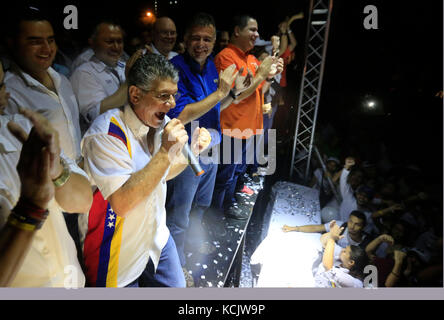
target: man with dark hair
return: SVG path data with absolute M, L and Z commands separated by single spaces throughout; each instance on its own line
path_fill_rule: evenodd
M 367 219 L 364 213 L 356 210 L 350 213 L 349 218 L 347 222 L 339 221 L 334 221 L 337 225 L 344 228 L 344 230 L 342 234 L 344 237 L 340 239 L 337 243 L 339 247 L 344 248 L 350 245 L 362 246 L 364 249 L 371 239 L 369 235 L 364 231 L 366 224 Z M 317 225 L 295 226 L 294 227 L 286 225 L 282 228 L 284 232 L 288 232 L 292 231 L 310 233 L 321 233 L 330 232 L 330 228 L 331 222 L 327 222 L 329 223 Z
M 78 260 L 76 248 L 65 223 L 62 211 L 86 213 L 90 208 L 92 200 L 91 188 L 86 175 L 74 162 L 61 153 L 58 135 L 47 120 L 37 112 L 21 109 L 20 114 L 3 115 L 3 107 L 9 96 L 4 89 L 2 64 L 0 63 L 0 134 L 0 286 L 25 287 L 84 287 L 85 278 Z M 67 266 L 71 274 L 66 276 Z
M 118 26 L 122 31 L 124 37 L 125 35 L 120 23 L 117 19 L 105 17 L 101 17 L 96 19 L 90 31 L 90 34 L 88 40 L 88 47 L 83 50 L 74 60 L 71 65 L 71 72 L 73 72 L 80 66 L 84 63 L 89 61 L 93 57 L 95 53 L 93 47 L 94 38 L 98 35 L 99 28 L 102 24 L 106 24 L 114 26 Z M 128 54 L 124 50 L 119 60 L 119 61 L 125 63 L 129 58 Z
M 185 169 L 179 176 L 168 182 L 167 213 L 167 224 L 176 244 L 182 266 L 185 266 L 184 246 L 186 240 L 192 240 L 201 244 L 201 238 L 197 236 L 200 232 L 195 232 L 185 239 L 189 223 L 190 212 L 193 208 L 193 226 L 199 231 L 204 212 L 211 203 L 217 169 L 217 161 L 211 160 L 218 157 L 217 147 L 220 142 L 221 133 L 220 128 L 220 110 L 229 105 L 233 100 L 229 93 L 237 74 L 234 70 L 234 65 L 221 73 L 220 78 L 211 56 L 215 43 L 216 29 L 214 18 L 206 13 L 198 13 L 191 19 L 186 28 L 185 34 L 186 52 L 170 60 L 179 72 L 179 81 L 178 86 L 180 97 L 177 101 L 176 107 L 168 112 L 168 117 L 181 119 L 190 137 L 192 129 L 190 121 L 198 120 L 198 125 L 209 129 L 211 136 L 210 148 L 212 153 L 200 159 L 200 164 L 205 173 L 197 177 L 190 168 Z M 185 277 L 190 280 L 188 286 L 192 285 L 191 277 L 184 268 Z
M 79 104 L 80 112 L 82 116 L 81 122 L 83 133 L 87 129 L 90 123 L 100 114 L 110 109 L 120 107 L 126 103 L 127 97 L 127 93 L 126 74 L 137 56 L 141 56 L 138 50 L 126 64 L 122 59 L 124 47 L 124 34 L 122 28 L 117 23 L 107 20 L 97 25 L 89 41 L 90 45 L 94 52 L 94 55 L 75 70 L 70 79 L 71 83 Z
M 79 121 L 79 108 L 70 83 L 66 77 L 58 73 L 51 67 L 57 51 L 54 32 L 50 22 L 39 9 L 30 7 L 18 12 L 12 21 L 11 30 L 8 40 L 8 45 L 13 58 L 13 62 L 5 77 L 5 83 L 10 93 L 10 97 L 5 112 L 7 114 L 18 114 L 20 106 L 36 111 L 46 117 L 59 134 L 61 143 L 67 156 L 78 163 L 81 161 L 80 146 L 81 135 Z
M 187 163 L 181 152 L 184 144 L 188 142 L 188 135 L 181 121 L 177 119 L 170 120 L 166 115 L 170 109 L 174 108 L 178 93 L 177 83 L 179 79 L 177 71 L 171 63 L 162 56 L 149 53 L 138 59 L 128 73 L 128 104 L 121 108 L 112 109 L 97 117 L 82 140 L 82 151 L 85 157 L 85 169 L 97 186 L 92 209 L 87 217 L 79 221 L 83 244 L 87 282 L 92 286 L 122 287 L 127 286 L 160 286 L 185 287 L 185 281 L 175 245 L 166 225 L 165 199 L 166 195 L 166 181 L 172 179 L 185 169 Z M 193 134 L 193 140 L 192 150 L 196 153 L 209 144 L 209 133 L 204 129 L 196 129 Z
M 221 152 L 213 199 L 213 206 L 218 209 L 223 210 L 227 216 L 237 219 L 248 219 L 248 214 L 236 208 L 234 195 L 238 177 L 245 172 L 247 165 L 247 158 L 252 159 L 254 155 L 254 143 L 255 135 L 260 134 L 263 128 L 263 95 L 269 88 L 274 76 L 282 71 L 282 60 L 278 61 L 275 57 L 266 57 L 262 63 L 248 52 L 255 47 L 255 40 L 259 37 L 257 20 L 248 15 L 233 17 L 230 42 L 215 58 L 216 67 L 219 72 L 226 69 L 234 63 L 238 71 L 243 70 L 242 76 L 248 74 L 252 76 L 251 85 L 235 99 L 231 105 L 221 112 L 222 145 L 226 144 L 230 145 L 231 159 L 225 159 Z M 242 146 L 240 152 L 233 152 L 235 146 Z

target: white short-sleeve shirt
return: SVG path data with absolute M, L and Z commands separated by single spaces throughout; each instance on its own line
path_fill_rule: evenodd
M 349 270 L 340 266 L 333 266 L 330 270 L 326 270 L 322 263 L 317 270 L 315 277 L 315 286 L 325 288 L 336 288 L 334 287 L 343 288 L 363 288 L 363 282 L 349 274 Z
M 73 90 L 78 100 L 80 113 L 88 125 L 100 114 L 100 105 L 102 100 L 114 94 L 125 81 L 125 63 L 119 60 L 116 67 L 112 68 L 101 61 L 95 56 L 93 57 L 78 67 L 73 73 L 70 79 Z
M 79 161 L 81 156 L 80 147 L 81 136 L 79 118 L 79 109 L 78 104 L 70 83 L 67 78 L 54 70 L 50 66 L 48 73 L 52 79 L 56 89 L 57 94 L 47 88 L 35 79 L 15 66 L 13 71 L 8 71 L 5 76 L 5 83 L 10 96 L 5 111 L 6 114 L 17 114 L 20 107 L 28 108 L 41 114 L 47 118 L 58 132 L 61 146 L 68 157 L 77 162 Z
M 49 204 L 49 215 L 41 229 L 36 232 L 30 248 L 16 276 L 11 285 L 13 287 L 67 287 L 76 288 L 85 286 L 85 278 L 77 257 L 77 251 L 73 240 L 68 232 L 62 212 L 56 201 L 52 200 Z M 0 116 L 0 228 L 4 227 L 11 210 L 16 204 L 20 196 L 21 183 L 16 168 L 21 152 L 21 143 L 7 130 L 7 123 L 11 120 L 17 123 L 27 132 L 31 131 L 32 125 L 26 118 L 20 115 L 11 115 L 7 116 Z M 88 177 L 70 158 L 64 157 L 72 172 Z
M 92 231 L 92 222 L 99 214 L 89 212 L 89 217 L 80 217 L 79 224 L 84 251 L 84 258 L 88 271 L 86 271 L 88 282 L 98 286 L 112 286 L 123 287 L 138 279 L 151 257 L 156 269 L 158 265 L 161 253 L 169 238 L 169 231 L 166 225 L 166 213 L 165 208 L 167 171 L 161 181 L 154 190 L 151 195 L 129 212 L 125 218 L 119 218 L 109 206 L 111 216 L 102 217 L 104 229 L 96 232 L 108 233 L 115 226 L 106 259 L 97 260 L 98 249 L 106 246 L 100 237 L 95 237 Z M 90 175 L 92 183 L 96 185 L 105 199 L 119 189 L 132 175 L 145 167 L 153 157 L 148 150 L 147 135 L 149 128 L 142 123 L 137 117 L 130 106 L 127 105 L 123 108 L 109 110 L 97 118 L 86 133 L 82 142 L 82 150 L 85 161 L 85 171 Z M 157 129 L 154 138 L 154 155 L 161 148 L 161 129 Z M 97 248 L 92 251 L 88 248 Z M 167 117 L 164 122 L 168 121 Z

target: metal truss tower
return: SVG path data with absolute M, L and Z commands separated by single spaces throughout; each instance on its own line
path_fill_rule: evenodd
M 305 44 L 305 63 L 302 77 L 295 130 L 290 173 L 291 179 L 295 172 L 298 176 L 298 180 L 302 180 L 307 184 L 309 177 L 310 165 L 313 148 L 313 143 L 322 84 L 324 69 L 327 47 L 333 0 L 310 0 L 307 33 Z

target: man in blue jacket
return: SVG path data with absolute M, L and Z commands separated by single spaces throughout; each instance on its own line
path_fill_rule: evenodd
M 185 35 L 186 52 L 170 60 L 179 71 L 179 81 L 178 86 L 180 97 L 176 102 L 176 107 L 170 110 L 168 114 L 169 118 L 179 118 L 185 126 L 190 136 L 195 126 L 207 128 L 211 135 L 211 142 L 206 157 L 201 155 L 199 162 L 205 173 L 196 177 L 190 166 L 174 179 L 168 182 L 168 191 L 166 207 L 167 213 L 167 225 L 175 241 L 182 267 L 186 264 L 184 251 L 186 232 L 190 223 L 190 213 L 193 209 L 193 220 L 200 226 L 204 212 L 210 205 L 212 197 L 217 169 L 218 153 L 218 145 L 221 139 L 220 118 L 220 111 L 231 104 L 236 96 L 236 91 L 231 89 L 237 77 L 234 64 L 219 75 L 217 71 L 211 56 L 216 41 L 216 29 L 213 17 L 204 13 L 198 13 L 191 20 L 186 28 Z M 188 286 L 193 286 L 193 279 L 183 267 Z M 194 121 L 198 121 L 197 125 Z

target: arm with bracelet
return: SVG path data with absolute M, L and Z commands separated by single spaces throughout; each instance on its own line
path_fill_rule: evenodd
M 78 202 L 72 207 L 83 208 L 87 212 L 92 202 L 92 194 L 90 185 L 87 179 L 80 175 L 72 173 L 68 167 L 66 161 L 60 158 L 57 136 L 54 129 L 50 127 L 49 122 L 40 115 L 28 110 L 21 110 L 22 114 L 28 118 L 34 125 L 29 135 L 17 123 L 8 122 L 8 130 L 23 144 L 19 157 L 17 151 L 17 171 L 21 186 L 20 196 L 18 202 L 9 214 L 6 224 L 0 231 L 0 286 L 7 286 L 12 283 L 30 248 L 35 234 L 44 224 L 49 214 L 48 207 L 49 202 L 56 197 L 62 195 L 67 199 L 71 196 L 71 202 Z M 72 187 L 76 190 L 62 189 L 65 187 Z M 78 185 L 73 185 L 80 181 Z

